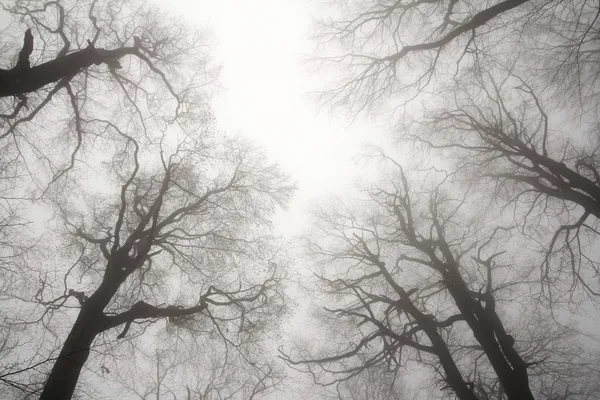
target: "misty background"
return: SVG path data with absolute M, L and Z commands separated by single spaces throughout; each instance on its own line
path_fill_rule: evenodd
M 0 394 L 7 399 L 59 398 L 106 399 L 595 399 L 600 392 L 598 295 L 600 194 L 598 107 L 599 6 L 591 2 L 481 1 L 158 1 L 146 3 L 117 0 L 22 1 L 2 2 L 0 13 L 2 60 L 0 75 L 2 242 L 0 285 Z

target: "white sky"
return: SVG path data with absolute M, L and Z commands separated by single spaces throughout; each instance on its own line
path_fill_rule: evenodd
M 361 175 L 362 167 L 351 160 L 360 152 L 361 144 L 381 142 L 383 129 L 377 129 L 373 124 L 357 121 L 350 125 L 342 115 L 335 116 L 323 109 L 319 111 L 315 102 L 309 98 L 309 92 L 324 87 L 326 79 L 310 72 L 304 60 L 313 51 L 314 45 L 310 40 L 313 16 L 319 13 L 319 2 L 315 0 L 259 0 L 255 1 L 231 0 L 217 1 L 162 0 L 158 3 L 166 7 L 174 6 L 177 13 L 209 29 L 215 40 L 215 60 L 223 66 L 220 82 L 225 88 L 213 104 L 219 126 L 229 133 L 241 133 L 266 149 L 270 159 L 280 164 L 299 186 L 287 212 L 280 212 L 275 219 L 277 232 L 289 238 L 307 228 L 309 222 L 305 211 L 310 202 L 317 201 L 325 196 L 350 191 L 356 178 Z M 285 329 L 289 332 L 302 331 L 310 319 L 300 311 Z M 298 376 L 291 370 L 285 371 L 292 376 L 308 383 L 308 377 Z M 295 265 L 303 271 L 303 265 Z M 272 398 L 280 398 L 277 393 Z
M 174 6 L 177 13 L 196 23 L 209 28 L 215 39 L 215 59 L 224 67 L 220 81 L 225 89 L 213 104 L 220 127 L 230 133 L 241 133 L 267 149 L 270 158 L 280 164 L 298 184 L 299 189 L 287 213 L 280 213 L 276 219 L 278 231 L 286 236 L 298 233 L 307 226 L 304 210 L 309 201 L 350 188 L 360 168 L 350 159 L 359 152 L 361 144 L 380 140 L 380 130 L 366 124 L 356 123 L 351 126 L 340 116 L 336 118 L 325 110 L 318 113 L 316 105 L 307 95 L 312 90 L 322 87 L 325 80 L 309 72 L 303 57 L 311 53 L 313 46 L 309 38 L 312 25 L 311 17 L 319 12 L 319 2 L 312 0 L 259 0 L 255 1 L 231 0 L 217 1 L 164 0 L 159 2 L 162 6 Z

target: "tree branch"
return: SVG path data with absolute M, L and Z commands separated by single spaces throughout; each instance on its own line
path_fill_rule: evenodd
M 137 301 L 128 311 L 112 316 L 107 316 L 107 321 L 102 331 L 105 331 L 125 323 L 126 325 L 122 333 L 117 338 L 124 338 L 132 322 L 139 319 L 162 318 L 178 317 L 190 315 L 204 311 L 207 307 L 206 303 L 202 302 L 193 307 L 187 308 L 180 308 L 176 306 L 168 306 L 164 308 L 159 308 L 142 301 Z
M 136 47 L 124 47 L 112 50 L 96 49 L 90 42 L 88 47 L 33 67 L 29 66 L 29 59 L 33 46 L 33 37 L 29 29 L 25 35 L 24 47 L 20 52 L 17 65 L 9 70 L 0 70 L 0 97 L 15 96 L 35 91 L 51 83 L 76 74 L 80 71 L 94 65 L 106 64 L 112 68 L 121 68 L 118 60 L 127 55 L 141 55 Z
M 415 52 L 434 49 L 443 47 L 457 37 L 478 27 L 482 26 L 492 19 L 503 13 L 519 6 L 527 2 L 529 0 L 506 0 L 474 15 L 470 21 L 456 28 L 440 39 L 430 42 L 414 45 L 405 46 L 398 52 L 382 59 L 382 61 L 392 61 L 396 62 L 411 52 Z

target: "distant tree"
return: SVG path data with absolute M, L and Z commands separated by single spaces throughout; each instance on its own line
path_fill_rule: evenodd
M 281 389 L 284 378 L 282 367 L 268 357 L 264 347 L 257 346 L 258 342 L 246 345 L 243 351 L 239 351 L 225 341 L 217 342 L 197 335 L 191 340 L 180 340 L 185 331 L 173 326 L 161 335 L 159 339 L 149 347 L 158 348 L 152 353 L 144 354 L 143 359 L 148 361 L 128 366 L 124 371 L 117 359 L 113 359 L 110 372 L 121 383 L 134 394 L 134 398 L 144 399 L 151 398 L 177 398 L 195 400 L 228 399 L 259 399 L 267 397 L 275 391 Z
M 342 384 L 338 385 L 337 390 L 340 400 L 358 400 L 362 399 L 379 400 L 398 400 L 407 399 L 402 383 L 401 377 L 398 376 L 397 372 L 391 372 L 384 368 L 371 368 L 364 371 L 364 373 L 355 376 L 349 379 Z
M 518 243 L 515 226 L 494 224 L 497 215 L 487 215 L 475 199 L 456 192 L 450 184 L 454 176 L 427 171 L 411 181 L 397 162 L 382 154 L 381 169 L 393 166 L 393 176 L 366 189 L 356 207 L 350 207 L 337 200 L 327 208 L 317 208 L 314 213 L 316 228 L 306 239 L 307 251 L 314 261 L 319 286 L 323 294 L 325 341 L 316 341 L 312 348 L 301 347 L 282 356 L 292 367 L 311 374 L 317 383 L 335 385 L 363 374 L 369 374 L 372 368 L 383 368 L 399 374 L 409 374 L 412 368 L 425 366 L 440 379 L 427 390 L 431 393 L 444 393 L 443 398 L 478 399 L 540 399 L 551 383 L 560 381 L 552 395 L 571 387 L 570 399 L 585 399 L 597 390 L 598 368 L 594 352 L 579 344 L 576 331 L 554 327 L 548 312 L 531 297 L 542 289 L 530 253 L 523 248 L 517 254 L 514 250 Z M 576 359 L 578 366 L 589 372 L 583 384 L 579 377 L 565 373 Z M 431 181 L 441 177 L 437 185 Z
M 468 73 L 480 68 L 493 73 L 499 68 L 509 68 L 527 80 L 532 79 L 557 95 L 567 106 L 575 104 L 582 109 L 598 111 L 597 94 L 600 74 L 598 46 L 600 29 L 599 6 L 594 1 L 547 2 L 531 0 L 468 1 L 446 0 L 440 1 L 418 0 L 342 0 L 330 2 L 331 8 L 326 19 L 321 20 L 315 38 L 322 52 L 315 60 L 320 67 L 326 66 L 336 70 L 335 80 L 322 95 L 327 104 L 347 108 L 354 112 L 388 106 L 396 111 L 412 113 L 412 108 L 403 108 L 404 101 L 412 99 L 416 96 L 440 91 L 448 81 L 461 81 L 468 84 Z
M 13 316 L 15 296 L 21 296 L 25 291 L 32 294 L 30 288 L 33 283 L 29 278 L 28 272 L 23 270 L 24 261 L 35 251 L 36 242 L 30 240 L 31 224 L 23 215 L 24 204 L 31 200 L 22 195 L 20 178 L 24 172 L 17 160 L 3 160 L 0 165 L 0 398 L 7 399 L 24 399 L 27 394 L 35 393 L 31 388 L 39 384 L 35 377 L 25 380 L 19 378 L 19 372 L 24 367 L 19 360 L 27 351 L 29 344 L 26 326 L 13 325 L 9 322 Z

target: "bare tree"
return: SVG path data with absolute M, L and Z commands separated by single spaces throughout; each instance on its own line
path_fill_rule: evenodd
M 448 80 L 469 81 L 465 74 L 475 68 L 484 68 L 493 73 L 498 66 L 515 68 L 517 74 L 551 86 L 554 92 L 559 89 L 560 98 L 579 99 L 579 106 L 597 110 L 598 103 L 595 99 L 598 88 L 598 32 L 600 28 L 598 3 L 585 0 L 569 2 L 549 2 L 518 0 L 508 0 L 491 2 L 447 0 L 443 1 L 417 0 L 362 1 L 358 0 L 331 1 L 334 16 L 320 22 L 316 39 L 323 54 L 315 58 L 319 67 L 327 66 L 336 70 L 335 82 L 321 96 L 328 105 L 348 107 L 352 112 L 377 108 L 383 104 L 397 110 L 406 101 L 433 89 L 438 92 Z
M 227 399 L 260 399 L 279 389 L 284 379 L 282 367 L 266 356 L 269 352 L 255 342 L 242 348 L 232 346 L 226 341 L 212 340 L 198 334 L 181 341 L 183 332 L 173 325 L 170 330 L 159 336 L 158 340 L 149 347 L 156 348 L 153 353 L 144 354 L 145 362 L 128 365 L 128 370 L 120 371 L 122 365 L 115 359 L 111 360 L 110 373 L 139 399 L 179 398 L 194 400 Z
M 600 293 L 598 277 L 599 260 L 593 246 L 598 239 L 598 216 L 600 193 L 599 149 L 597 120 L 598 110 L 598 37 L 600 9 L 597 4 L 587 1 L 568 2 L 502 1 L 491 4 L 484 2 L 460 2 L 451 0 L 439 2 L 419 1 L 362 2 L 346 1 L 337 2 L 341 13 L 322 23 L 317 38 L 328 52 L 317 61 L 345 69 L 345 77 L 323 93 L 323 99 L 333 106 L 341 105 L 353 111 L 383 107 L 391 108 L 395 139 L 415 150 L 446 149 L 441 154 L 452 159 L 468 185 L 480 177 L 481 192 L 488 192 L 492 209 L 501 208 L 519 225 L 528 242 L 537 245 L 545 258 L 540 264 L 540 277 L 545 283 L 544 297 L 552 302 L 580 302 L 583 292 L 595 296 Z
M 381 400 L 387 399 L 390 400 L 396 400 L 407 399 L 406 392 L 403 386 L 403 383 L 397 372 L 390 372 L 384 366 L 377 368 L 371 368 L 366 370 L 361 374 L 353 377 L 349 379 L 342 384 L 338 385 L 336 389 L 340 400 L 358 400 L 362 399 Z
M 449 186 L 453 176 L 441 174 L 441 183 L 432 186 L 412 184 L 399 164 L 383 154 L 383 159 L 394 166 L 395 174 L 390 180 L 367 189 L 357 207 L 345 207 L 338 199 L 327 209 L 317 209 L 314 214 L 318 230 L 307 239 L 307 249 L 318 265 L 323 266 L 317 274 L 321 289 L 326 294 L 323 319 L 327 338 L 322 346 L 300 347 L 294 353 L 281 355 L 289 365 L 311 374 L 316 382 L 327 385 L 338 384 L 374 368 L 385 368 L 400 373 L 425 364 L 441 380 L 437 387 L 461 399 L 533 399 L 547 379 L 554 363 L 560 363 L 564 354 L 551 354 L 551 346 L 566 346 L 565 336 L 548 329 L 542 331 L 532 318 L 541 311 L 529 295 L 541 289 L 526 251 L 511 256 L 510 252 L 517 244 L 513 226 L 499 226 L 483 216 L 484 209 L 466 195 L 454 194 Z M 434 178 L 440 175 L 430 171 L 419 178 Z M 596 370 L 589 355 L 586 362 L 589 369 Z M 586 398 L 592 392 L 585 392 L 571 398 Z M 568 353 L 571 358 L 579 356 L 578 349 Z M 552 375 L 568 380 L 568 375 Z
M 197 335 L 213 335 L 227 343 L 233 351 L 242 351 L 271 326 L 285 310 L 285 300 L 280 283 L 285 273 L 285 259 L 269 232 L 270 216 L 277 205 L 283 207 L 294 189 L 276 166 L 267 165 L 262 154 L 241 141 L 206 132 L 198 139 L 185 134 L 179 141 L 165 134 L 157 148 L 141 149 L 133 138 L 108 123 L 107 129 L 122 137 L 121 150 L 105 167 L 104 186 L 100 192 L 78 180 L 72 184 L 67 179 L 50 194 L 65 234 L 52 243 L 70 250 L 60 256 L 65 266 L 53 272 L 41 270 L 38 290 L 34 302 L 38 305 L 36 314 L 21 323 L 53 325 L 60 342 L 55 361 L 41 394 L 41 398 L 71 398 L 82 370 L 93 347 L 106 348 L 143 334 L 161 320 Z M 78 314 L 68 331 L 63 328 L 74 310 Z
M 286 256 L 270 232 L 270 217 L 276 206 L 284 206 L 294 188 L 276 166 L 268 165 L 262 153 L 241 140 L 225 138 L 214 130 L 214 118 L 208 105 L 218 70 L 209 64 L 207 35 L 145 2 L 88 0 L 16 1 L 1 4 L 13 20 L 0 39 L 4 57 L 0 77 L 0 163 L 12 166 L 2 172 L 18 171 L 16 194 L 50 204 L 56 214 L 32 252 L 19 261 L 11 277 L 30 283 L 7 293 L 4 324 L 8 340 L 2 349 L 19 357 L 4 357 L 0 371 L 1 382 L 30 395 L 45 398 L 95 397 L 93 385 L 80 384 L 82 371 L 95 373 L 97 378 L 110 379 L 148 350 L 144 338 L 173 337 L 193 342 L 199 349 L 238 363 L 235 379 L 222 382 L 217 391 L 258 397 L 280 384 L 282 374 L 256 349 L 260 338 L 273 327 L 287 307 L 281 284 L 286 268 Z M 17 329 L 25 332 L 26 349 L 15 349 Z M 159 397 L 167 373 L 159 375 L 154 392 Z M 13 248 L 36 235 L 19 242 L 14 236 L 7 241 Z M 16 193 L 6 204 L 14 210 Z
M 314 213 L 321 236 L 314 234 L 307 240 L 309 253 L 324 267 L 318 275 L 322 291 L 329 296 L 322 322 L 330 337 L 283 355 L 288 364 L 310 374 L 320 384 L 339 384 L 372 368 L 386 367 L 392 371 L 426 365 L 440 377 L 447 395 L 465 399 L 590 398 L 596 389 L 593 378 L 584 382 L 569 371 L 572 364 L 596 377 L 597 365 L 590 344 L 570 324 L 567 330 L 554 320 L 560 313 L 557 300 L 573 301 L 580 286 L 593 295 L 598 293 L 598 261 L 594 246 L 598 240 L 597 209 L 600 184 L 597 155 L 598 32 L 600 25 L 598 4 L 586 1 L 567 2 L 505 1 L 338 1 L 338 14 L 323 22 L 316 38 L 325 51 L 317 65 L 332 67 L 342 77 L 321 93 L 324 104 L 356 111 L 389 109 L 398 142 L 425 150 L 426 155 L 450 155 L 453 162 L 441 185 L 411 185 L 399 164 L 383 155 L 398 169 L 391 181 L 367 188 L 359 206 L 345 208 L 339 200 L 329 209 Z M 416 180 L 429 180 L 437 174 L 422 169 Z M 546 296 L 551 303 L 538 302 Z
M 30 394 L 34 394 L 34 389 L 39 383 L 34 376 L 24 380 L 17 378 L 24 368 L 20 361 L 22 356 L 28 353 L 27 348 L 33 344 L 28 339 L 27 327 L 11 325 L 9 321 L 13 316 L 15 295 L 19 296 L 28 293 L 32 295 L 31 287 L 33 283 L 28 272 L 23 270 L 24 260 L 29 258 L 36 244 L 36 240 L 30 240 L 32 228 L 30 222 L 23 217 L 23 210 L 30 199 L 23 195 L 20 178 L 24 172 L 16 160 L 5 159 L 0 164 L 0 361 L 0 397 L 7 399 L 21 399 Z
M 421 127 L 406 136 L 429 147 L 442 150 L 442 154 L 453 160 L 457 169 L 465 173 L 468 179 L 478 179 L 483 188 L 488 182 L 494 206 L 503 208 L 524 233 L 538 241 L 542 241 L 543 261 L 540 266 L 540 277 L 547 285 L 547 294 L 555 301 L 565 296 L 573 298 L 576 287 L 583 287 L 589 294 L 600 295 L 600 283 L 597 279 L 600 263 L 593 249 L 594 243 L 598 240 L 600 215 L 600 145 L 596 126 L 575 125 L 569 120 L 562 120 L 560 109 L 549 107 L 526 81 L 508 72 L 502 77 L 493 77 L 488 74 L 473 74 L 471 84 L 455 88 L 453 98 L 436 108 L 432 106 L 421 121 Z
M 57 1 L 19 1 L 3 2 L 2 7 L 13 19 L 2 35 L 4 63 L 9 69 L 0 69 L 0 137 L 4 150 L 3 157 L 14 158 L 27 165 L 38 186 L 45 187 L 48 179 L 55 180 L 73 168 L 76 161 L 91 154 L 109 150 L 96 148 L 95 138 L 104 134 L 105 125 L 97 119 L 110 120 L 114 125 L 139 139 L 149 136 L 149 131 L 163 129 L 167 123 L 177 122 L 184 124 L 209 122 L 212 117 L 207 105 L 216 70 L 208 66 L 208 41 L 205 34 L 174 18 L 169 18 L 168 13 L 141 2 L 105 0 L 61 0 Z

